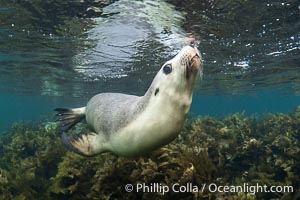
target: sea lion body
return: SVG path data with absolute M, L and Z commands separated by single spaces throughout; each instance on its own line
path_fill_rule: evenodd
M 118 93 L 101 93 L 91 98 L 86 107 L 68 110 L 66 109 L 57 109 L 59 120 L 62 121 L 62 128 L 63 132 L 62 137 L 65 144 L 74 151 L 83 155 L 90 156 L 109 151 L 119 155 L 129 157 L 143 154 L 158 148 L 174 140 L 182 128 L 192 100 L 192 92 L 196 77 L 199 72 L 201 60 L 197 48 L 190 46 L 186 46 L 172 59 L 166 62 L 157 74 L 148 90 L 144 96 L 137 96 Z M 91 130 L 76 137 L 66 135 L 66 131 L 84 117 Z M 74 119 L 78 119 L 74 124 Z M 67 115 L 69 119 L 65 119 Z

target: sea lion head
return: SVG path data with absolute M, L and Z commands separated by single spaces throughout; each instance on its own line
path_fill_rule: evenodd
M 157 74 L 154 80 L 152 89 L 154 89 L 153 94 L 157 95 L 162 92 L 171 95 L 181 95 L 184 93 L 191 95 L 195 81 L 200 74 L 202 74 L 202 70 L 201 55 L 198 50 L 194 45 L 190 45 L 184 47 L 175 57 L 168 61 L 163 64 L 160 70 Z
M 188 113 L 192 99 L 193 88 L 196 80 L 202 72 L 202 64 L 201 55 L 198 50 L 194 45 L 190 45 L 182 48 L 182 50 L 173 58 L 164 63 L 152 82 L 151 86 L 145 96 L 150 96 L 150 102 L 156 102 L 163 105 L 169 105 L 170 109 L 181 108 L 184 113 Z

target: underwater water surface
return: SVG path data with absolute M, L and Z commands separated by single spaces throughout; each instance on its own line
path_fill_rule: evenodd
M 156 180 L 168 184 L 180 180 L 183 184 L 192 180 L 199 184 L 216 181 L 220 184 L 240 183 L 246 180 L 250 183 L 280 184 L 293 185 L 296 191 L 292 195 L 284 193 L 233 196 L 237 199 L 262 199 L 299 198 L 300 131 L 300 19 L 300 2 L 296 0 L 283 1 L 257 0 L 153 0 L 133 1 L 129 0 L 71 1 L 44 1 L 40 0 L 24 1 L 14 1 L 2 0 L 0 6 L 0 135 L 4 135 L 0 142 L 0 199 L 33 199 L 38 196 L 47 199 L 100 199 L 100 194 L 109 199 L 124 197 L 124 190 L 111 191 L 112 184 L 121 186 L 129 181 L 135 182 Z M 105 92 L 116 92 L 140 95 L 145 93 L 162 64 L 174 56 L 191 40 L 195 40 L 203 59 L 203 75 L 196 84 L 188 122 L 181 135 L 174 143 L 146 157 L 129 160 L 112 155 L 87 159 L 65 151 L 57 134 L 53 116 L 53 109 L 59 107 L 82 107 L 95 94 Z M 226 197 L 221 194 L 212 195 L 207 192 L 199 196 L 191 193 L 181 196 L 186 199 L 210 199 Z M 130 195 L 125 198 L 151 199 L 152 196 Z M 169 193 L 164 199 L 176 198 Z M 249 118 L 252 114 L 259 118 Z M 84 161 L 87 167 L 81 166 Z M 85 188 L 91 188 L 87 193 Z

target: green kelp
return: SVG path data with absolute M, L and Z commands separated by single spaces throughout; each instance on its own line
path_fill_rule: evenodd
M 1 135 L 0 147 L 0 164 L 1 176 L 0 199 L 10 199 L 14 198 L 27 199 L 37 199 L 37 197 L 47 197 L 44 193 L 49 185 L 49 179 L 57 173 L 57 165 L 62 159 L 62 154 L 63 156 L 65 151 L 62 147 L 61 149 L 62 143 L 57 136 L 55 128 L 46 128 L 43 126 L 36 126 L 20 123 L 16 123 L 6 133 Z
M 56 123 L 49 123 L 41 125 L 34 125 L 19 123 L 12 126 L 6 133 L 1 135 L 0 146 L 0 199 L 139 199 L 298 199 L 300 192 L 300 106 L 291 114 L 267 114 L 261 119 L 254 117 L 248 117 L 243 114 L 234 114 L 221 119 L 205 117 L 189 120 L 177 139 L 169 145 L 143 156 L 136 158 L 127 158 L 119 157 L 109 153 L 89 158 L 83 157 L 67 150 L 63 145 L 56 129 Z M 236 186 L 245 184 L 250 185 L 285 186 L 289 185 L 293 186 L 294 193 L 285 192 L 269 193 L 260 192 L 253 194 L 239 191 L 231 193 L 221 192 L 210 192 L 207 186 L 203 191 L 197 192 L 192 190 L 179 193 L 172 192 L 171 188 L 176 183 L 182 186 L 192 185 L 200 189 L 204 185 L 214 184 L 222 186 Z M 169 192 L 165 193 L 161 191 L 153 192 L 126 192 L 124 188 L 126 184 L 144 184 L 148 186 L 156 184 L 170 188 Z M 79 126 L 71 132 L 75 133 L 81 131 Z

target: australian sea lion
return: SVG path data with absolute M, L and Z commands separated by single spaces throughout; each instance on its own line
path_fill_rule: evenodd
M 196 78 L 202 68 L 200 54 L 196 47 L 190 45 L 183 48 L 175 57 L 164 64 L 156 75 L 152 83 L 144 96 L 137 96 L 118 93 L 103 93 L 93 96 L 85 107 L 70 109 L 65 109 L 61 108 L 55 109 L 57 112 L 58 121 L 60 121 L 63 141 L 70 149 L 80 154 L 87 156 L 91 156 L 105 152 L 112 152 L 118 155 L 129 157 L 143 154 L 167 144 L 176 138 L 184 124 L 185 119 L 190 107 L 193 89 Z M 85 117 L 90 129 L 76 136 L 67 135 L 66 132 Z

